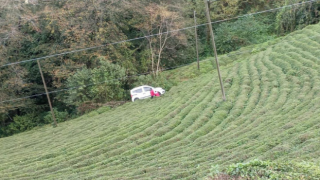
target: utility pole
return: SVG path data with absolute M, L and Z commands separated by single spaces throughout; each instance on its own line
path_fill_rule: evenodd
M 198 70 L 200 70 L 199 54 L 198 42 L 197 27 L 196 15 L 196 11 L 194 11 L 194 18 L 195 28 L 195 32 L 196 46 L 197 60 Z
M 52 115 L 52 116 L 54 123 L 55 128 L 57 125 L 57 123 L 54 113 L 51 102 L 50 97 L 48 93 L 47 87 L 45 81 L 42 71 L 41 66 L 39 60 L 37 60 L 37 62 L 39 69 L 42 79 L 44 87 L 47 97 L 50 108 Z
M 224 102 L 226 99 L 225 93 L 222 80 L 219 66 L 218 58 L 217 53 L 216 46 L 214 38 L 214 35 L 212 27 L 211 19 L 209 9 L 209 5 L 208 7 L 209 0 L 204 0 L 204 1 L 206 8 L 206 14 L 207 18 L 210 31 L 210 32 L 212 39 L 212 43 L 214 51 L 216 64 L 219 78 L 221 89 L 223 97 Z

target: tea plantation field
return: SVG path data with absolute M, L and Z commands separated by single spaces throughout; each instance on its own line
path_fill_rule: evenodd
M 277 40 L 246 48 L 221 57 L 222 74 L 228 101 L 222 101 L 221 93 L 217 73 L 213 69 L 210 61 L 201 62 L 201 73 L 197 72 L 195 64 L 168 72 L 174 78 L 180 78 L 184 80 L 160 98 L 130 103 L 106 112 L 101 109 L 77 119 L 62 123 L 56 128 L 48 126 L 6 138 L 0 139 L 0 179 L 162 179 L 188 179 L 207 178 L 213 165 L 226 167 L 233 163 L 244 162 L 255 159 L 277 161 L 310 162 L 319 165 L 320 159 L 320 25 L 313 25 Z

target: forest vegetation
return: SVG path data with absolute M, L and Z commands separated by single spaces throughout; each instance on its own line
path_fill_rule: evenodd
M 40 60 L 46 83 L 50 92 L 56 92 L 50 94 L 57 120 L 60 122 L 77 117 L 109 103 L 130 100 L 129 90 L 136 85 L 147 84 L 161 86 L 167 90 L 184 79 L 174 78 L 168 73 L 164 75 L 163 70 L 195 62 L 195 35 L 192 28 L 180 31 L 173 30 L 194 26 L 193 12 L 196 11 L 198 24 L 206 23 L 203 0 L 168 0 L 154 1 L 132 0 L 118 0 L 108 1 L 104 0 L 84 1 L 69 0 L 59 1 L 33 0 L 1 0 L 0 5 L 0 112 L 0 137 L 8 136 L 47 124 L 52 122 L 47 101 L 37 63 L 33 59 L 66 52 L 73 52 L 46 58 Z M 213 24 L 219 54 L 225 54 L 247 46 L 264 42 L 281 37 L 289 33 L 319 22 L 319 3 L 316 1 L 265 13 L 253 15 Z M 237 0 L 219 0 L 209 2 L 212 22 L 217 21 L 306 1 L 290 0 L 249 0 L 245 1 Z M 201 59 L 213 56 L 208 29 L 205 25 L 197 28 Z M 72 51 L 92 47 L 98 47 L 76 52 Z M 21 63 L 8 65 L 20 61 L 33 60 Z
M 22 179 L 129 179 L 139 179 L 143 180 L 156 179 L 204 179 L 209 180 L 256 179 L 315 180 L 320 178 L 320 73 L 320 24 L 318 23 L 276 39 L 242 48 L 219 57 L 221 64 L 221 73 L 226 93 L 227 100 L 223 101 L 216 70 L 212 67 L 213 56 L 200 62 L 200 72 L 195 63 L 169 71 L 165 71 L 161 74 L 169 77 L 174 81 L 181 81 L 160 97 L 125 104 L 116 108 L 102 107 L 82 116 L 59 124 L 54 128 L 48 125 L 0 139 L 0 168 L 1 180 Z

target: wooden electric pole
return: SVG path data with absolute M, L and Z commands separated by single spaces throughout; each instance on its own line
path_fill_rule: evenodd
M 209 5 L 208 7 L 209 0 L 204 0 L 204 1 L 206 8 L 206 14 L 208 22 L 208 27 L 209 25 L 210 32 L 212 39 L 213 50 L 214 50 L 216 64 L 219 78 L 221 89 L 223 97 L 224 102 L 226 99 L 225 93 L 222 80 L 219 66 L 218 58 L 217 53 L 216 46 L 214 38 L 214 35 L 212 27 L 211 19 L 209 9 Z
M 198 70 L 200 70 L 199 54 L 198 42 L 197 27 L 196 15 L 196 11 L 194 11 L 194 17 L 195 31 L 196 46 L 197 60 Z
M 41 66 L 39 60 L 37 60 L 37 62 L 41 76 L 43 83 L 44 87 L 47 97 L 50 108 L 52 114 L 53 122 L 54 120 L 54 125 L 57 126 L 57 123 L 54 113 L 51 102 L 50 97 L 48 93 L 47 87 L 45 81 L 42 71 Z

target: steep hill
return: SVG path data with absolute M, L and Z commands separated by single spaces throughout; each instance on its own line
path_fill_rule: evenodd
M 206 177 L 212 165 L 219 165 L 224 167 L 237 162 L 243 162 L 254 159 L 281 161 L 287 160 L 299 162 L 306 161 L 316 163 L 320 163 L 320 93 L 320 48 L 320 25 L 313 25 L 278 40 L 247 48 L 221 57 L 222 73 L 227 95 L 227 102 L 222 101 L 219 83 L 216 77 L 216 72 L 209 71 L 210 61 L 202 62 L 203 74 L 196 73 L 195 66 L 189 66 L 178 69 L 172 72 L 171 76 L 187 79 L 191 77 L 196 77 L 182 82 L 173 88 L 163 97 L 134 103 L 129 103 L 105 113 L 102 109 L 77 119 L 59 124 L 58 128 L 46 127 L 6 138 L 0 139 L 0 169 L 1 179 L 186 179 Z

